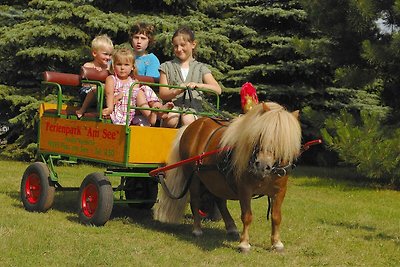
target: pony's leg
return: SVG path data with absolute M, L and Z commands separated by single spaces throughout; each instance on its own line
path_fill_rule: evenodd
M 241 195 L 240 199 L 241 213 L 241 218 L 243 225 L 243 230 L 241 234 L 240 239 L 239 250 L 244 253 L 246 253 L 250 251 L 249 235 L 249 228 L 252 221 L 251 200 L 251 195 L 247 195 L 245 196 Z
M 194 219 L 192 234 L 197 237 L 202 235 L 203 233 L 202 229 L 201 228 L 201 218 L 199 213 L 200 205 L 200 181 L 196 175 L 195 175 L 192 180 L 190 187 L 190 205 L 193 216 L 193 221 Z
M 283 252 L 284 250 L 284 246 L 280 239 L 280 235 L 281 213 L 281 207 L 285 196 L 286 190 L 286 186 L 284 186 L 277 194 L 272 200 L 273 201 L 272 206 L 271 222 L 272 226 L 271 235 L 271 245 L 272 243 L 271 249 L 277 252 Z
M 235 223 L 228 209 L 227 208 L 227 200 L 218 198 L 216 199 L 216 203 L 223 219 L 225 224 L 225 226 L 227 233 L 228 236 L 234 238 L 234 239 L 238 239 L 239 237 L 239 233 Z

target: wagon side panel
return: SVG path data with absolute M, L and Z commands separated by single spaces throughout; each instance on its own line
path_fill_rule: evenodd
M 41 116 L 40 129 L 39 151 L 42 153 L 47 153 L 73 156 L 84 159 L 112 162 L 119 163 L 124 163 L 124 159 L 126 140 L 125 127 L 123 126 L 91 121 L 86 121 L 72 120 L 60 118 Z
M 130 126 L 131 134 L 130 140 L 129 151 L 129 163 L 158 163 L 162 164 L 165 163 L 169 154 L 172 144 L 177 132 L 177 129 L 166 128 L 150 127 Z

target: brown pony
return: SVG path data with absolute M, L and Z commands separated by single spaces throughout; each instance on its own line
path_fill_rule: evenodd
M 213 194 L 218 197 L 217 204 L 222 216 L 228 234 L 238 235 L 238 231 L 226 205 L 226 200 L 239 200 L 241 208 L 241 219 L 243 223 L 243 230 L 240 236 L 239 250 L 243 252 L 250 252 L 249 235 L 249 227 L 252 221 L 251 200 L 255 195 L 268 195 L 272 200 L 272 226 L 271 237 L 272 249 L 283 252 L 284 246 L 280 239 L 281 207 L 286 192 L 288 179 L 287 170 L 300 154 L 301 144 L 301 130 L 298 118 L 298 111 L 290 113 L 277 103 L 267 102 L 253 107 L 248 113 L 236 118 L 230 123 L 208 118 L 202 118 L 180 130 L 173 146 L 168 164 L 172 164 L 204 153 L 226 147 L 231 149 L 203 158 L 202 160 L 185 164 L 166 172 L 166 184 L 172 194 L 178 194 L 182 191 L 187 179 L 191 178 L 190 191 L 190 204 L 194 219 L 193 233 L 196 237 L 202 234 L 201 225 L 201 218 L 199 214 L 200 192 L 201 182 Z M 154 218 L 162 222 L 177 223 L 183 217 L 188 194 L 180 199 L 173 199 L 169 197 L 162 191 L 159 202 L 155 207 Z

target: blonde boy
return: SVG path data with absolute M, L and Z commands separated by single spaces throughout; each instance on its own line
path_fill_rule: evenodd
M 83 67 L 88 68 L 93 68 L 100 71 L 108 70 L 111 57 L 113 50 L 113 44 L 111 40 L 107 35 L 103 34 L 96 37 L 92 40 L 91 45 L 91 51 L 93 58 L 93 60 L 84 64 Z M 77 118 L 81 118 L 86 111 L 89 106 L 94 102 L 96 91 L 96 85 L 88 84 L 84 84 L 81 89 L 80 94 L 83 100 L 81 108 L 76 111 Z

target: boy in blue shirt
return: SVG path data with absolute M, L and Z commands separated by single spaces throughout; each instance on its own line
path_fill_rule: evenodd
M 152 53 L 147 53 L 147 48 L 154 43 L 154 35 L 153 37 L 154 30 L 154 26 L 144 23 L 137 23 L 132 27 L 130 37 L 131 44 L 133 48 L 135 57 L 135 63 L 138 75 L 143 76 L 148 76 L 154 78 L 154 82 L 158 82 L 160 77 L 159 70 L 160 62 L 158 58 Z

